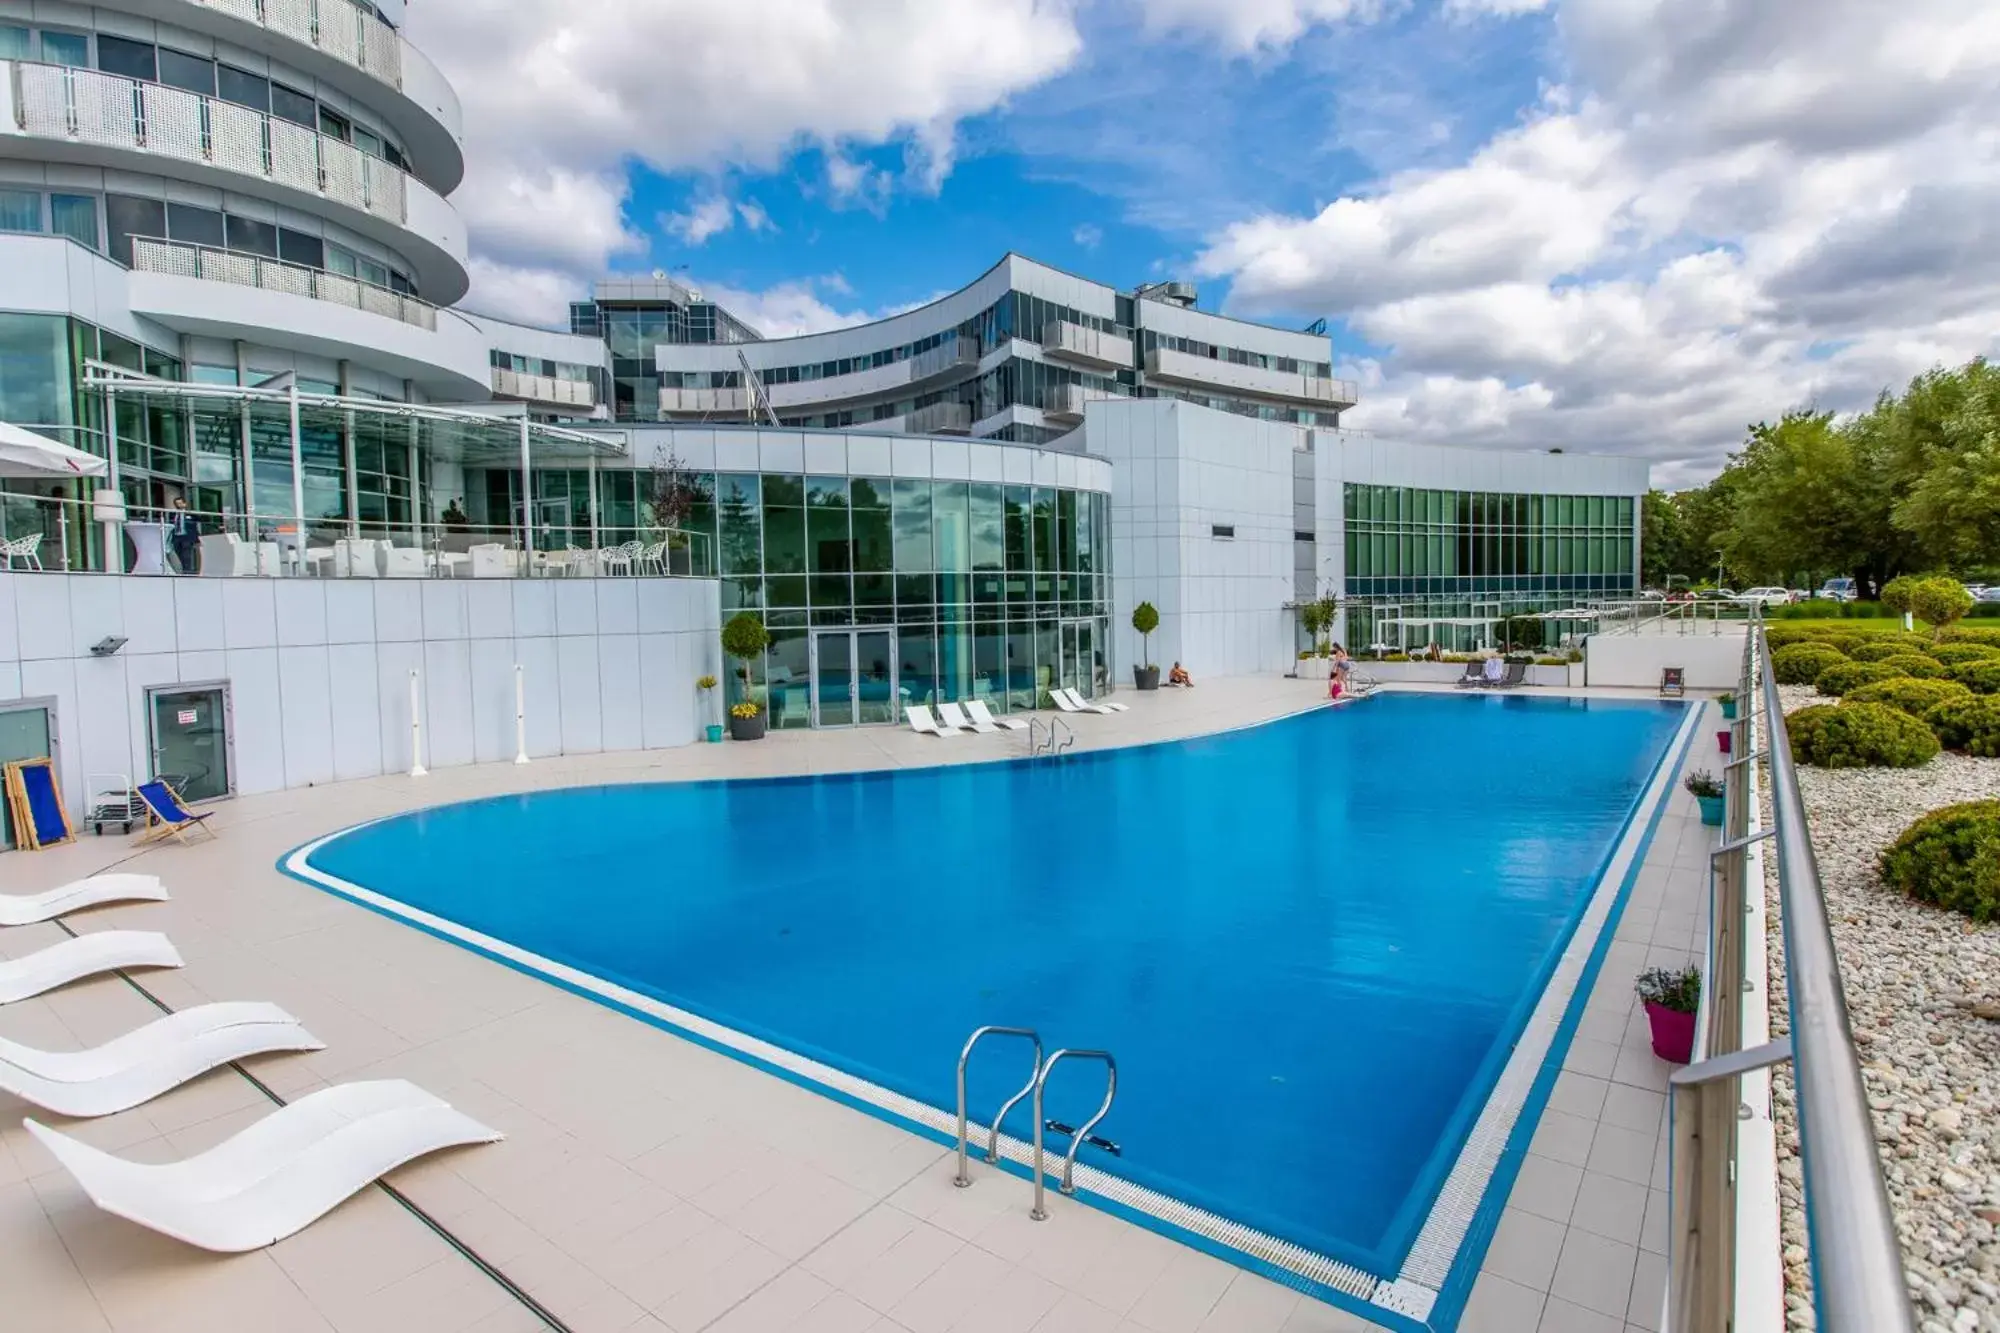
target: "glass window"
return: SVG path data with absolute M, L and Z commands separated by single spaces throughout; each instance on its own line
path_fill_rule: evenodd
M 808 508 L 809 569 L 814 573 L 846 573 L 851 567 L 851 536 L 848 519 L 846 482 L 844 478 L 809 478 L 807 486 Z M 815 587 L 814 605 L 829 604 L 833 594 L 821 595 L 822 590 Z M 851 600 L 845 590 L 843 580 L 842 603 Z
M 29 45 L 30 31 L 27 27 L 8 24 L 0 24 L 0 59 L 25 60 L 29 58 Z
M 327 270 L 348 277 L 358 277 L 359 270 L 356 258 L 352 253 L 338 246 L 328 244 L 325 248 Z
M 100 34 L 97 39 L 97 68 L 108 73 L 151 82 L 157 79 L 155 48 L 149 43 L 143 43 L 108 35 Z
M 0 420 L 28 426 L 71 424 L 70 359 L 64 318 L 57 316 L 0 313 Z
M 933 569 L 934 551 L 932 531 L 931 485 L 923 480 L 899 479 L 893 482 L 894 569 L 898 573 L 923 573 Z M 907 600 L 899 591 L 899 600 Z M 929 595 L 920 599 L 929 602 Z
M 318 128 L 322 134 L 345 141 L 351 137 L 351 122 L 345 117 L 321 105 L 318 116 Z
M 277 257 L 277 227 L 273 224 L 244 218 L 231 214 L 226 217 L 226 240 L 229 249 L 273 258 Z
M 786 494 L 782 487 L 772 483 L 790 481 L 795 487 L 799 478 L 777 478 L 766 476 L 765 484 L 764 533 L 764 568 L 768 574 L 800 574 L 806 571 L 806 509 L 772 503 L 773 493 Z M 802 594 L 797 600 L 783 603 L 773 601 L 773 605 L 804 605 Z
M 761 539 L 760 479 L 756 474 L 722 474 L 717 475 L 717 506 L 720 523 L 720 540 L 722 573 L 758 575 L 762 571 Z M 746 604 L 757 605 L 759 599 L 753 598 Z
M 364 257 L 357 257 L 357 267 L 360 280 L 378 287 L 387 287 L 389 278 L 387 266 Z
M 189 379 L 194 383 L 216 385 L 236 385 L 237 375 L 234 367 L 196 363 L 190 369 Z
M 94 250 L 99 248 L 98 203 L 95 196 L 57 193 L 50 196 L 52 231 L 56 234 L 66 236 Z
M 0 232 L 33 233 L 42 231 L 42 201 L 39 192 L 13 189 L 0 189 Z
M 212 96 L 216 94 L 216 66 L 213 60 L 176 51 L 162 47 L 158 53 L 159 82 L 174 87 Z
M 378 158 L 384 158 L 383 145 L 382 140 L 374 134 L 356 125 L 352 131 L 352 140 L 355 146 L 365 153 Z
M 175 241 L 219 248 L 225 244 L 224 216 L 220 211 L 189 205 L 175 203 L 167 205 L 167 235 Z
M 221 64 L 217 69 L 217 94 L 222 100 L 264 112 L 271 111 L 271 94 L 269 81 L 262 76 Z
M 163 201 L 109 193 L 105 199 L 109 254 L 115 259 L 128 266 L 132 263 L 131 238 L 135 236 L 156 238 L 166 235 L 166 210 Z
M 90 66 L 88 37 L 82 34 L 55 32 L 44 29 L 41 34 L 41 61 L 52 64 L 86 68 Z
M 318 129 L 318 111 L 314 98 L 273 82 L 270 86 L 270 109 L 272 114 L 312 129 Z
M 975 484 L 970 487 L 971 568 L 977 571 L 999 572 L 1004 566 L 1004 528 L 1001 486 L 994 484 Z
M 326 248 L 321 238 L 281 227 L 278 234 L 278 256 L 285 261 L 316 269 L 326 268 Z
M 855 478 L 852 484 L 852 524 L 853 568 L 858 573 L 888 573 L 893 567 L 893 533 L 890 503 L 891 488 L 889 481 Z M 861 600 L 860 585 L 857 581 L 857 600 Z M 888 600 L 886 593 L 880 600 Z

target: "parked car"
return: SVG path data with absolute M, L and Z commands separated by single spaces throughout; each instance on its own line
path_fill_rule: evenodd
M 2000 603 L 2000 586 L 1990 586 L 1983 589 L 1976 594 L 1976 600 L 1982 603 Z
M 1725 587 L 1703 588 L 1695 596 L 1700 600 L 1710 601 L 1715 600 L 1736 600 L 1738 595 L 1734 591 Z
M 1788 589 L 1777 586 L 1762 586 L 1750 589 L 1735 596 L 1733 600 L 1746 605 L 1756 603 L 1766 607 L 1790 604 L 1792 597 Z
M 1795 604 L 1811 599 L 1812 594 L 1808 589 L 1789 589 L 1790 601 Z
M 1842 602 L 1855 601 L 1858 595 L 1855 580 L 1851 578 L 1829 578 L 1822 586 L 1816 595 L 1820 599 Z

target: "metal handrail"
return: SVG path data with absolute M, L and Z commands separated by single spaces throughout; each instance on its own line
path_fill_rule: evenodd
M 1060 1190 L 1065 1195 L 1074 1196 L 1073 1170 L 1077 1152 L 1085 1142 L 1093 1142 L 1115 1153 L 1116 1145 L 1091 1138 L 1091 1132 L 1104 1118 L 1111 1108 L 1117 1090 L 1117 1072 L 1115 1060 L 1107 1050 L 1075 1050 L 1065 1048 L 1055 1052 L 1042 1065 L 1033 1087 L 1033 1144 L 1034 1202 L 1030 1217 L 1038 1222 L 1048 1219 L 1045 1203 L 1044 1130 L 1048 1123 L 1044 1116 L 1044 1093 L 1048 1076 L 1061 1061 L 1068 1058 L 1098 1060 L 1107 1068 L 1107 1086 L 1104 1099 L 1096 1113 L 1071 1133 L 1071 1145 L 1065 1157 Z
M 1766 637 L 1759 622 L 1751 627 L 1761 674 L 1776 847 L 1806 1215 L 1817 1327 L 1825 1333 L 1914 1333 L 1915 1320 L 1906 1289 L 1901 1250 L 1876 1149 L 1874 1129 L 1848 1015 L 1838 962 Z
M 984 1037 L 995 1034 L 1028 1038 L 1033 1044 L 1035 1064 L 1027 1084 L 1003 1104 L 993 1121 L 989 1135 L 986 1156 L 987 1163 L 998 1162 L 998 1143 L 1000 1127 L 1007 1113 L 1033 1091 L 1037 1094 L 1037 1118 L 1036 1139 L 1039 1144 L 1039 1079 L 1043 1071 L 1042 1042 L 1037 1032 L 1028 1028 L 987 1025 L 979 1028 L 972 1033 L 963 1049 L 957 1067 L 957 1172 L 953 1183 L 960 1188 L 968 1187 L 973 1183 L 968 1171 L 968 1130 L 966 1073 L 969 1060 L 976 1046 Z

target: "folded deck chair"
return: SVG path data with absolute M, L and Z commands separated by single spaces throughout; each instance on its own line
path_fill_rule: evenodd
M 908 705 L 905 711 L 911 729 L 916 733 L 944 737 L 958 734 L 959 727 L 947 725 L 941 726 L 927 705 Z
M 1113 712 L 1123 712 L 1130 711 L 1130 705 L 1108 698 L 1100 701 L 1100 706 Z
M 1511 689 L 1522 685 L 1525 681 L 1527 663 L 1507 663 L 1504 677 L 1499 682 L 1494 682 L 1491 688 L 1502 689 Z
M 969 718 L 961 706 L 953 701 L 939 704 L 938 713 L 942 726 L 988 734 L 997 734 L 1001 729 L 989 721 L 982 722 Z
M 1458 688 L 1475 688 L 1484 686 L 1483 663 L 1479 658 L 1466 662 L 1463 674 L 1454 682 Z
M 27 1118 L 25 1126 L 74 1178 L 98 1208 L 197 1247 L 229 1253 L 259 1249 L 298 1232 L 361 1189 L 408 1162 L 445 1148 L 498 1141 L 503 1135 L 461 1113 L 413 1084 L 393 1080 L 345 1084 L 317 1092 L 278 1110 L 213 1149 L 180 1162 L 152 1166 L 112 1156 Z
M 38 995 L 69 982 L 110 971 L 134 967 L 179 968 L 183 960 L 165 935 L 154 932 L 106 931 L 73 937 L 23 957 L 0 962 L 0 1005 Z
M 189 831 L 199 829 L 213 838 L 217 835 L 205 824 L 212 816 L 212 811 L 196 814 L 185 809 L 178 796 L 164 781 L 155 780 L 141 785 L 135 790 L 147 808 L 148 827 L 138 840 L 142 843 L 172 836 L 185 843 Z
M 1086 711 L 1066 697 L 1064 691 L 1058 688 L 1049 688 L 1048 693 L 1049 697 L 1059 710 L 1066 713 L 1074 713 Z
M 320 1050 L 325 1047 L 282 1009 L 270 1004 L 230 1002 L 203 1005 L 169 1015 L 97 1047 L 75 1052 L 48 1052 L 0 1039 L 0 1090 L 57 1114 L 80 1118 L 104 1116 L 135 1107 L 231 1061 L 271 1052 Z
M 1052 695 L 1058 699 L 1059 703 L 1065 699 L 1071 707 L 1068 711 L 1088 712 L 1109 715 L 1117 710 L 1086 700 L 1073 689 L 1060 689 L 1051 691 Z
M 164 901 L 169 897 L 156 876 L 130 873 L 109 873 L 82 879 L 38 894 L 18 895 L 0 895 L 0 926 L 19 926 L 52 920 L 70 912 L 104 904 L 129 901 Z
M 973 724 L 985 723 L 1004 730 L 1027 730 L 1028 723 L 1012 718 L 994 716 L 985 701 L 974 699 L 966 702 L 964 706 Z

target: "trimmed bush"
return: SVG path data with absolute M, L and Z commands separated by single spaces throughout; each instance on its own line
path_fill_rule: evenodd
M 1923 719 L 1945 748 L 1987 758 L 2000 757 L 2000 695 L 1986 694 L 1945 700 L 1935 704 L 1925 712 Z
M 1898 668 L 1906 675 L 1921 678 L 1942 678 L 1945 673 L 1944 665 L 1929 655 L 1906 651 L 1880 659 L 1878 664 Z
M 1772 661 L 1774 675 L 1780 684 L 1807 685 L 1814 683 L 1821 672 L 1837 664 L 1848 660 L 1843 652 L 1822 643 L 1814 642 L 1803 642 L 1775 650 Z
M 1908 672 L 1887 663 L 1845 661 L 1829 666 L 1819 674 L 1815 681 L 1816 691 L 1823 696 L 1840 698 L 1853 689 L 1891 679 L 1908 676 Z
M 1940 703 L 1974 698 L 1969 689 L 1960 683 L 1946 680 L 1913 678 L 1894 678 L 1855 688 L 1844 697 L 1848 702 L 1883 704 L 1923 720 L 1930 709 Z
M 1940 750 L 1938 739 L 1922 722 L 1886 705 L 1871 703 L 1808 706 L 1786 717 L 1794 761 L 1827 768 L 1885 767 L 1914 768 L 1929 762 Z
M 1859 644 L 1849 651 L 1848 655 L 1855 661 L 1880 661 L 1895 656 L 1916 654 L 1929 656 L 1929 646 L 1908 636 L 1898 634 L 1881 636 Z
M 1971 643 L 2000 648 L 2000 628 L 1956 626 L 1943 632 L 1939 637 L 1943 642 L 1954 643 Z
M 1948 629 L 1974 608 L 1976 601 L 1958 580 L 1947 577 L 1934 577 L 1919 581 L 1911 587 L 1909 595 L 1910 609 L 1916 618 L 1931 625 L 1935 634 Z
M 2000 647 L 1976 643 L 1949 642 L 1936 645 L 1927 650 L 1928 655 L 1946 666 L 1953 666 L 1967 662 L 2000 658 Z
M 1961 663 L 1947 668 L 1945 673 L 1946 677 L 1964 684 L 1978 694 L 2000 694 L 2000 658 L 1995 658 Z
M 1885 883 L 1915 899 L 1961 913 L 1980 923 L 2000 916 L 2000 800 L 1960 803 L 1931 812 L 1914 821 L 1882 854 L 1878 865 Z

